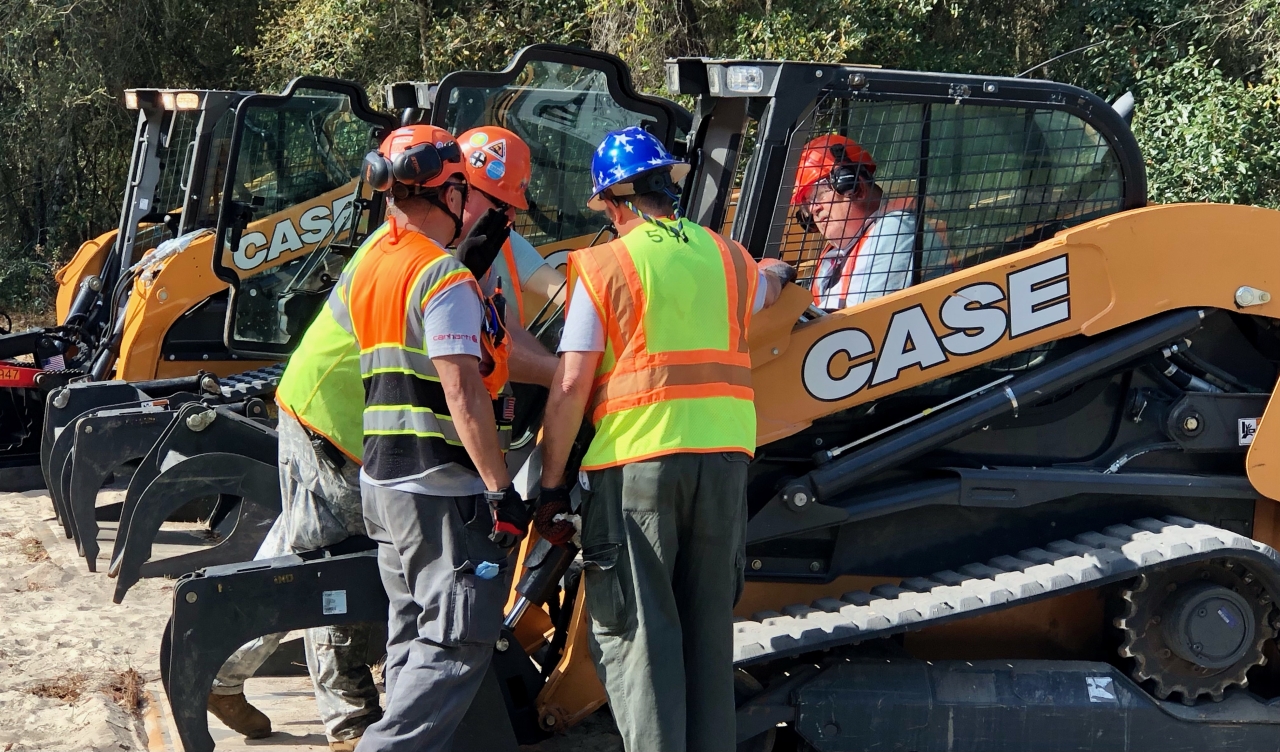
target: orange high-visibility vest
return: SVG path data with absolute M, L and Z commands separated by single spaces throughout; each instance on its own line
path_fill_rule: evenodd
M 648 222 L 609 244 L 572 252 L 569 257 L 570 289 L 580 278 L 606 329 L 606 349 L 596 374 L 589 409 L 597 433 L 582 463 L 584 469 L 598 469 L 675 453 L 727 451 L 754 453 L 756 430 L 747 336 L 759 277 L 755 261 L 741 246 L 691 222 L 684 225 L 688 242 L 681 241 L 665 229 Z
M 528 325 L 525 319 L 525 310 L 522 285 L 520 279 L 520 271 L 517 265 L 510 239 L 502 245 L 502 251 L 511 279 L 506 281 L 510 283 L 510 292 L 515 301 L 520 326 L 524 327 Z
M 335 320 L 354 335 L 359 347 L 360 372 L 365 389 L 363 467 L 372 479 L 383 481 L 412 478 L 451 461 L 471 469 L 475 468 L 454 426 L 440 379 L 431 360 L 431 342 L 424 341 L 423 314 L 432 298 L 459 285 L 467 286 L 480 298 L 482 293 L 471 272 L 435 242 L 416 232 L 392 230 L 365 251 L 361 262 L 340 282 L 336 303 L 330 298 Z M 496 361 L 494 370 L 505 381 L 507 347 L 494 348 L 485 332 L 475 335 L 485 353 Z M 510 427 L 502 434 L 502 421 L 498 421 L 501 438 L 509 439 Z M 498 390 L 486 383 L 494 397 Z M 471 336 L 460 333 L 449 336 Z

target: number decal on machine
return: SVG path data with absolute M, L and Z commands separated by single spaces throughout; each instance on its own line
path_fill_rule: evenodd
M 823 402 L 846 399 L 869 385 L 875 387 L 894 382 L 907 368 L 926 370 L 948 362 L 952 357 L 976 355 L 1003 341 L 1027 335 L 1070 319 L 1070 292 L 1067 257 L 1062 255 L 1007 275 L 1004 286 L 989 282 L 968 285 L 951 292 L 933 318 L 920 303 L 892 313 L 884 335 L 875 338 L 863 329 L 849 328 L 832 331 L 816 341 L 807 352 L 802 368 L 803 384 L 810 395 Z

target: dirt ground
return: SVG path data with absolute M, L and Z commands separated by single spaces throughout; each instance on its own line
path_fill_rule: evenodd
M 64 537 L 54 518 L 48 495 L 43 492 L 0 493 L 0 752 L 88 752 L 181 750 L 159 680 L 158 654 L 162 629 L 170 613 L 171 581 L 142 579 L 119 606 L 111 603 L 112 582 L 103 572 L 89 573 L 73 542 Z M 210 730 L 220 751 L 265 746 L 281 752 L 328 749 L 306 677 L 252 678 L 246 686 L 249 699 L 272 718 L 276 734 L 265 740 L 246 741 L 210 717 Z M 622 747 L 606 708 L 566 734 L 523 749 L 527 752 L 620 752 Z M 104 550 L 109 552 L 113 525 L 104 525 Z M 116 500 L 117 491 L 106 491 L 98 503 Z M 106 569 L 104 552 L 98 569 Z M 157 550 L 157 556 L 179 552 Z

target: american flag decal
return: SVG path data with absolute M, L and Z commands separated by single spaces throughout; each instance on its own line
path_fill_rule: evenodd
M 515 398 L 511 396 L 505 396 L 502 400 L 502 420 L 505 422 L 510 422 L 514 420 L 515 406 Z

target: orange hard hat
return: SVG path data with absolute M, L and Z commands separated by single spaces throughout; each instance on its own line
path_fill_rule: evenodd
M 522 210 L 528 210 L 526 194 L 531 176 L 531 153 L 527 144 L 512 131 L 496 126 L 481 126 L 469 130 L 460 135 L 459 140 L 465 172 L 469 185 L 498 200 Z
M 454 176 L 465 176 L 461 152 L 454 137 L 445 129 L 430 125 L 415 124 L 394 129 L 383 141 L 377 150 L 366 155 L 363 170 L 364 179 L 374 190 L 387 191 L 397 183 L 417 187 L 428 188 L 441 186 Z
M 798 205 L 806 203 L 817 184 L 829 178 L 834 168 L 841 165 L 862 165 L 870 175 L 875 175 L 876 164 L 871 154 L 850 138 L 836 134 L 827 134 L 815 138 L 806 143 L 801 153 L 790 205 Z

